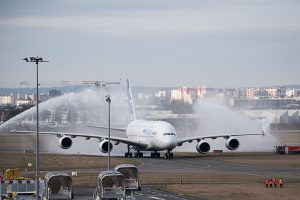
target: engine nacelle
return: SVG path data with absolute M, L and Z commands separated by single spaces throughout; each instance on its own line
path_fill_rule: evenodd
M 204 154 L 210 151 L 210 145 L 206 142 L 202 140 L 203 141 L 198 142 L 196 146 L 196 149 L 199 153 Z
M 103 153 L 108 153 L 108 146 L 109 144 L 108 140 L 104 140 L 100 142 L 98 146 L 99 150 Z M 111 152 L 113 148 L 113 145 L 110 141 L 110 152 Z
M 59 144 L 59 147 L 63 149 L 69 149 L 72 145 L 72 139 L 70 137 L 64 136 L 62 137 L 58 140 Z
M 226 144 L 226 148 L 229 150 L 234 150 L 238 149 L 239 145 L 239 143 L 238 139 L 230 137 L 227 141 Z

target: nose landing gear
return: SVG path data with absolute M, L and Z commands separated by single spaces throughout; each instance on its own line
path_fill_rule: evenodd
M 135 157 L 143 158 L 142 157 L 144 156 L 143 153 L 138 150 L 137 152 L 133 154 L 132 152 L 129 152 L 134 148 L 129 145 L 127 145 L 127 152 L 125 154 L 125 158 L 130 157 L 130 158 L 134 156 Z M 169 150 L 165 153 L 164 157 L 167 161 L 168 160 L 173 158 L 173 154 L 172 150 Z M 150 157 L 153 158 L 160 158 L 160 152 L 154 151 L 155 152 L 151 152 Z
M 143 153 L 139 151 L 137 151 L 137 154 L 136 152 L 135 157 L 141 157 L 142 158 L 143 157 Z
M 168 150 L 168 151 L 169 152 L 165 153 L 165 157 L 163 157 L 167 160 L 168 159 L 172 159 L 173 157 L 173 152 L 170 151 L 172 150 Z
M 160 158 L 160 153 L 156 151 L 155 152 L 151 152 L 151 158 Z

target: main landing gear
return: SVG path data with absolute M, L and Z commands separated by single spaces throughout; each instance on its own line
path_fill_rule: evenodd
M 132 152 L 129 151 L 133 149 L 134 148 L 129 146 L 131 145 L 127 145 L 127 152 L 125 154 L 126 159 L 128 157 L 132 157 L 133 156 Z
M 129 146 L 131 145 L 127 145 L 127 152 L 125 154 L 126 159 L 128 157 L 133 157 L 133 153 L 131 152 L 130 151 L 134 148 Z M 143 157 L 143 153 L 138 150 L 134 155 L 134 157 Z
M 133 156 L 131 152 L 126 152 L 125 155 L 126 159 L 128 157 L 132 157 Z
M 172 153 L 169 149 L 167 153 L 166 152 L 164 158 L 167 159 L 172 159 L 173 157 L 173 151 Z M 160 153 L 156 151 L 155 152 L 151 152 L 151 158 L 160 158 Z

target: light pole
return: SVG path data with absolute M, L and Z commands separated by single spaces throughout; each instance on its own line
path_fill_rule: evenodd
M 39 105 L 39 88 L 38 71 L 38 66 L 39 62 L 50 62 L 48 61 L 44 61 L 43 58 L 41 58 L 37 56 L 37 57 L 24 58 L 23 60 L 24 60 L 27 62 L 31 62 L 35 63 L 37 67 L 36 70 L 36 81 L 37 79 L 36 86 L 36 93 L 37 97 L 36 108 L 37 108 L 36 112 L 37 117 L 36 130 L 36 199 L 39 200 L 39 175 L 40 177 L 39 168 Z
M 111 145 L 110 140 L 110 106 L 111 102 L 110 95 L 108 95 L 107 97 L 106 95 L 106 100 L 108 103 L 108 170 L 110 170 L 110 143 Z

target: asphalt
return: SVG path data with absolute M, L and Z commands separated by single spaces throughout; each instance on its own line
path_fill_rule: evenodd
M 225 173 L 231 173 L 245 175 L 250 175 L 266 177 L 278 177 L 278 175 L 295 181 L 300 182 L 300 169 L 296 167 L 284 165 L 284 166 L 268 164 L 267 165 L 236 162 L 232 162 L 228 159 L 223 159 L 223 155 L 218 155 L 204 156 L 192 154 L 187 154 L 187 156 L 176 156 L 170 160 L 166 160 L 162 158 L 158 159 L 148 158 L 150 157 L 140 158 L 130 158 L 130 160 L 138 160 L 143 163 L 138 168 L 140 173 L 147 172 L 172 172 L 176 173 L 187 172 L 204 173 L 208 172 Z M 161 191 L 157 187 L 142 186 L 142 191 L 137 192 L 135 195 L 135 199 L 139 200 L 152 199 L 161 200 L 178 199 L 185 200 L 183 199 L 190 200 L 199 199 L 183 195 Z M 94 187 L 82 186 L 74 188 L 74 199 L 88 200 L 93 198 L 93 194 L 96 186 Z M 107 169 L 73 169 L 71 170 L 63 170 L 67 172 L 75 171 L 82 172 L 93 172 L 98 173 L 101 171 Z M 15 151 L 17 149 L 6 149 L 6 152 Z M 295 159 L 299 160 L 299 155 L 294 155 Z M 240 154 L 236 153 L 238 157 Z
M 182 194 L 178 194 L 161 191 L 157 189 L 148 187 L 144 187 L 141 191 L 135 192 L 134 197 L 135 200 L 143 200 L 147 199 L 151 200 L 199 200 L 199 198 L 194 198 L 186 196 Z M 93 195 L 95 188 L 93 187 L 74 187 L 74 200 L 93 200 Z
M 133 159 L 137 159 L 143 163 L 141 166 L 138 166 L 140 173 L 147 172 L 179 172 L 189 172 L 202 173 L 209 172 L 228 173 L 232 173 L 246 175 L 252 175 L 269 177 L 275 177 L 279 175 L 283 176 L 287 178 L 292 178 L 295 180 L 300 181 L 300 169 L 296 167 L 284 167 L 268 165 L 245 164 L 236 162 L 232 162 L 221 160 L 219 156 L 207 158 L 200 156 L 193 156 L 189 157 L 176 157 L 171 160 L 158 159 L 144 158 L 131 158 Z M 147 186 L 142 188 L 142 191 L 135 193 L 135 199 L 139 200 L 152 199 L 161 200 L 178 199 L 185 200 L 189 200 L 200 199 L 187 196 L 180 194 L 171 193 L 162 191 L 154 187 Z M 82 187 L 75 190 L 75 199 L 92 199 L 92 195 L 95 188 L 88 188 Z M 95 169 L 85 170 L 87 169 L 77 170 L 82 171 L 95 171 Z
M 268 176 L 278 176 L 278 174 L 285 177 L 293 177 L 293 179 L 300 179 L 300 169 L 296 167 L 287 167 L 267 165 L 246 164 L 235 162 L 227 162 L 229 161 L 219 159 L 219 157 L 206 159 L 208 158 L 198 156 L 192 157 L 182 157 L 176 158 L 176 157 L 171 160 L 155 159 L 144 158 L 140 159 L 144 164 L 138 168 L 140 172 L 147 171 L 160 171 L 188 172 L 203 172 L 207 171 L 222 172 L 230 172 L 234 173 L 247 175 Z

